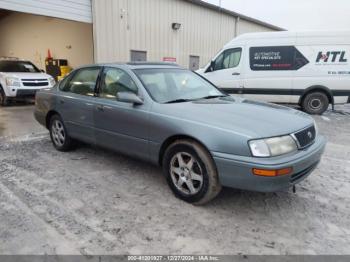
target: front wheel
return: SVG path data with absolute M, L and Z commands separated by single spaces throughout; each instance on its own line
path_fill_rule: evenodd
M 50 123 L 49 128 L 51 140 L 55 148 L 59 151 L 65 152 L 71 150 L 73 146 L 74 141 L 70 138 L 68 134 L 65 126 L 60 116 L 58 115 L 53 115 L 50 120 Z
M 169 146 L 165 153 L 163 161 L 163 170 L 169 185 L 175 195 L 179 198 L 187 202 L 199 205 L 204 204 L 215 198 L 221 189 L 215 164 L 208 151 L 202 145 L 190 140 L 178 140 Z
M 1 87 L 0 88 L 0 106 L 7 106 L 8 104 L 8 99 L 5 94 Z
M 329 105 L 329 99 L 327 95 L 325 93 L 321 92 L 311 92 L 305 96 L 302 102 L 302 107 L 304 111 L 310 114 L 321 115 L 328 109 Z

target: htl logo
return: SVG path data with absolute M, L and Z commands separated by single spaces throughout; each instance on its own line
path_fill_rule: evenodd
M 341 63 L 347 62 L 347 61 L 346 57 L 345 59 L 346 51 L 328 51 L 330 52 L 322 53 L 324 52 L 319 52 L 316 61 L 317 63 L 322 62 L 326 62 L 324 63 L 331 62 L 343 62 Z

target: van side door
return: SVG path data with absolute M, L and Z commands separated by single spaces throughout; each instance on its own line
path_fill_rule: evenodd
M 218 87 L 229 93 L 239 93 L 239 91 L 242 87 L 243 50 L 242 47 L 237 47 L 224 50 L 213 60 L 202 75 Z

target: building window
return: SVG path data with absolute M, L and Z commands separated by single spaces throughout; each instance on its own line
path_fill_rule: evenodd
M 195 71 L 199 69 L 200 57 L 198 56 L 194 56 L 190 55 L 189 60 L 189 69 L 193 71 Z
M 147 61 L 147 53 L 148 52 L 144 51 L 131 50 L 131 59 L 129 59 L 133 62 L 143 61 Z

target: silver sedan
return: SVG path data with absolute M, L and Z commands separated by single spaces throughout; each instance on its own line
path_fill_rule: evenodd
M 127 64 L 108 64 L 87 66 L 75 70 L 53 88 L 37 92 L 35 116 L 38 121 L 49 129 L 54 147 L 60 151 L 67 151 L 73 148 L 77 141 L 99 145 L 162 166 L 166 178 L 170 187 L 176 196 L 190 203 L 203 204 L 211 200 L 219 193 L 222 186 L 265 192 L 272 192 L 290 187 L 306 178 L 315 168 L 319 162 L 325 146 L 325 139 L 318 134 L 316 126 L 311 117 L 299 111 L 277 105 L 267 104 L 226 95 L 212 84 L 195 73 L 174 65 L 151 63 L 131 63 Z

